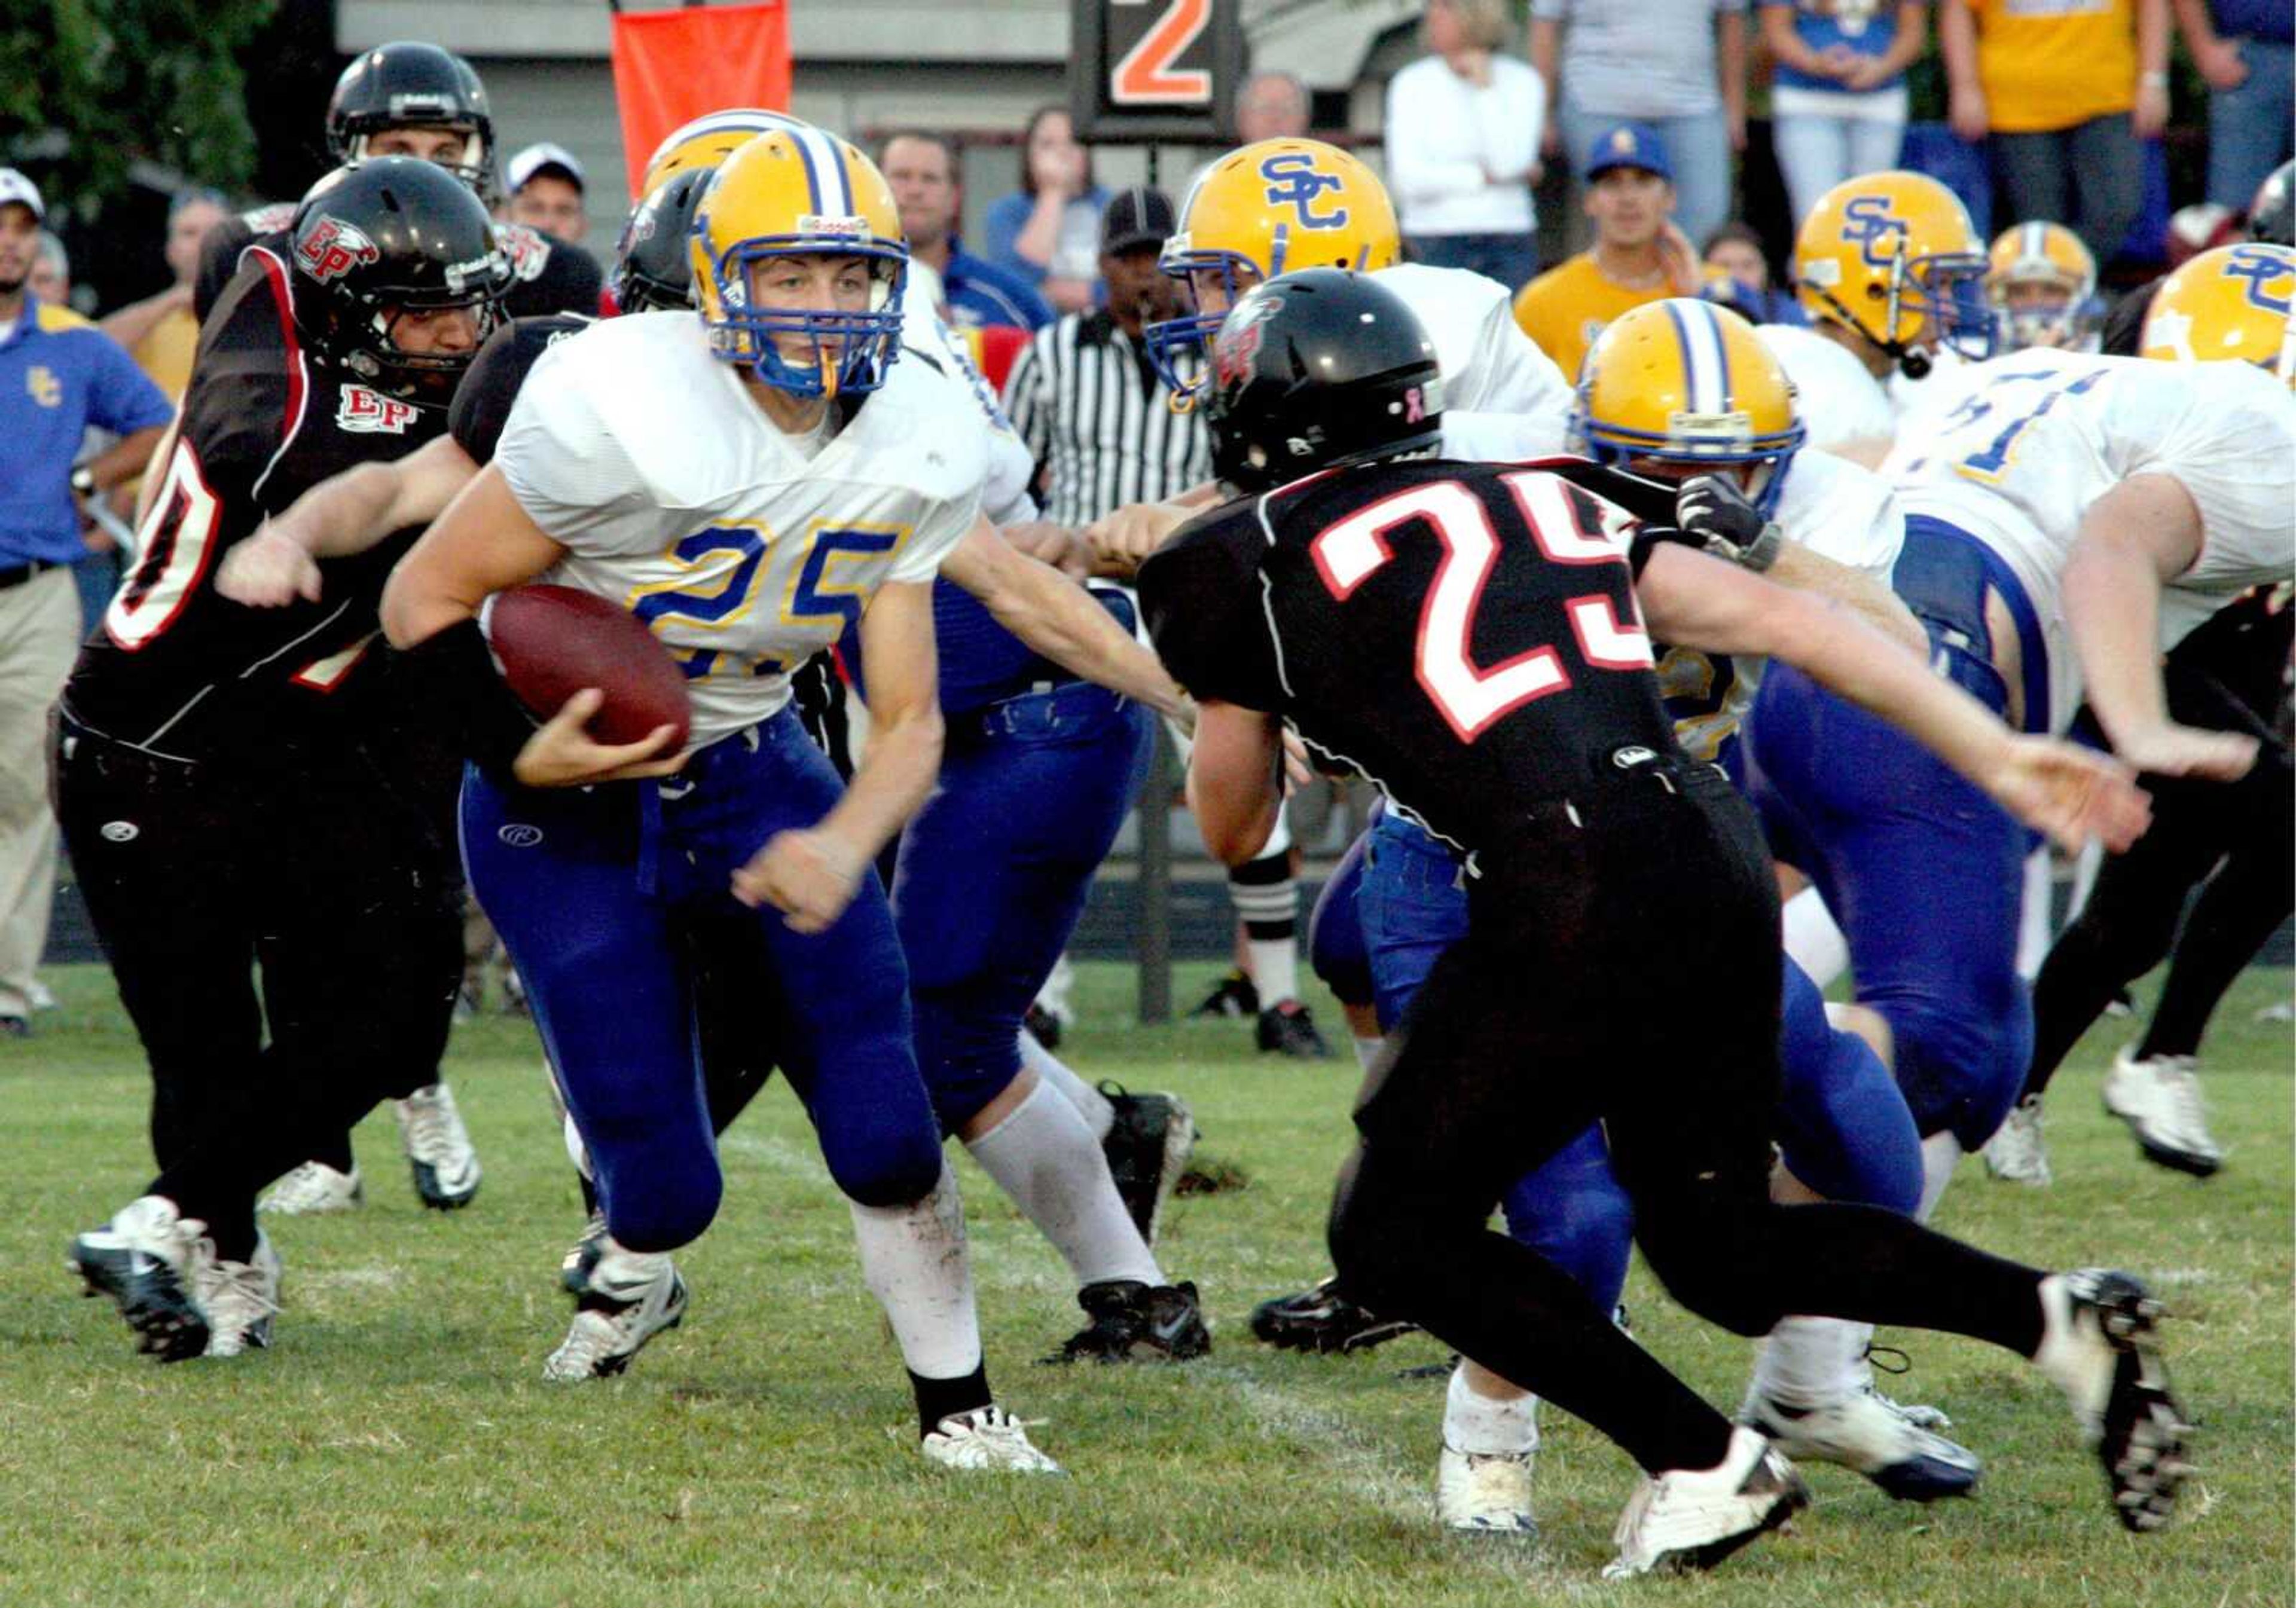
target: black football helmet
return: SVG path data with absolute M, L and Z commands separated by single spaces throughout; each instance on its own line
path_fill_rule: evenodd
M 415 127 L 453 128 L 465 135 L 461 159 L 441 163 L 482 196 L 490 199 L 495 186 L 495 143 L 487 93 L 476 71 L 463 58 L 430 43 L 399 41 L 361 53 L 340 76 L 327 111 L 327 136 L 331 152 L 340 164 L 365 159 L 370 138 L 386 129 Z
M 289 247 L 296 327 L 320 360 L 385 393 L 425 405 L 446 405 L 457 380 L 499 319 L 498 302 L 512 282 L 512 269 L 497 244 L 491 219 L 477 196 L 442 167 L 411 157 L 375 158 L 331 173 L 307 192 L 291 224 Z M 456 353 L 414 353 L 399 350 L 392 329 L 406 312 L 471 308 L 479 325 L 471 349 Z
M 715 172 L 713 167 L 682 169 L 636 208 L 622 232 L 609 286 L 623 313 L 688 309 L 693 306 L 689 235 L 693 216 Z
M 2287 247 L 2296 247 L 2296 160 L 2283 163 L 2262 183 L 2253 200 L 2247 222 L 2249 234 L 2251 240 Z
M 1426 452 L 1439 445 L 1442 386 L 1433 346 L 1420 321 L 1398 297 L 1365 276 L 1325 267 L 1283 275 L 1258 285 L 1234 304 L 1212 340 L 1210 382 L 1204 403 L 1215 472 L 1235 490 L 1252 493 L 1321 469 Z

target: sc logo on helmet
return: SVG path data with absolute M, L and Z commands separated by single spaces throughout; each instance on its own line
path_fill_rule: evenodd
M 1308 229 L 1336 229 L 1349 225 L 1349 209 L 1342 204 L 1330 213 L 1316 210 L 1317 199 L 1327 192 L 1342 192 L 1345 186 L 1341 177 L 1319 170 L 1314 155 L 1301 151 L 1272 154 L 1260 163 L 1259 172 L 1267 184 L 1266 199 L 1270 207 L 1288 206 L 1293 208 L 1301 227 Z
M 1890 197 L 1881 195 L 1861 195 L 1851 198 L 1845 205 L 1842 240 L 1858 244 L 1865 264 L 1874 268 L 1886 267 L 1902 254 L 1904 239 L 1910 233 L 1906 222 L 1891 215 Z M 1889 253 L 1877 252 L 1876 246 L 1897 236 L 1900 243 Z

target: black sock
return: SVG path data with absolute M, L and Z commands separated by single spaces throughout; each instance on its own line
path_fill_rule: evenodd
M 944 1418 L 989 1405 L 993 1399 L 986 1378 L 985 1362 L 965 1376 L 943 1379 L 929 1378 L 909 1372 L 919 1414 L 921 1439 L 933 1433 Z

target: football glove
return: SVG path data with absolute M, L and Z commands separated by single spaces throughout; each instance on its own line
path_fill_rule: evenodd
M 1707 553 L 1759 573 L 1773 565 L 1784 537 L 1777 524 L 1767 518 L 1729 477 L 1711 474 L 1695 477 L 1684 483 L 1676 498 L 1677 524 Z

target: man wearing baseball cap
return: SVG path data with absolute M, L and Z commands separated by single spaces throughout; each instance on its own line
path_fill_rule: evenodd
M 1514 300 L 1517 324 L 1574 380 L 1593 341 L 1610 321 L 1644 303 L 1675 296 L 1697 296 L 1702 286 L 1697 253 L 1671 217 L 1675 201 L 1671 167 L 1660 135 L 1646 124 L 1621 123 L 1598 134 L 1583 157 L 1584 208 L 1595 225 L 1595 245 L 1523 286 Z
M 579 242 L 586 233 L 586 175 L 582 165 L 565 147 L 551 142 L 540 142 L 520 150 L 510 158 L 504 170 L 510 194 L 509 220 L 543 232 L 571 244 Z
M 120 346 L 69 308 L 43 303 L 27 290 L 45 208 L 38 189 L 20 171 L 0 167 L 0 441 L 7 442 L 5 473 L 0 473 L 0 1045 L 29 1034 L 37 967 L 45 942 L 56 863 L 56 829 L 47 800 L 46 729 L 49 711 L 72 666 L 82 620 L 71 565 L 85 553 L 78 499 L 94 495 L 139 474 L 172 414 L 171 404 Z M 107 451 L 74 468 L 84 434 L 91 424 L 121 437 Z

